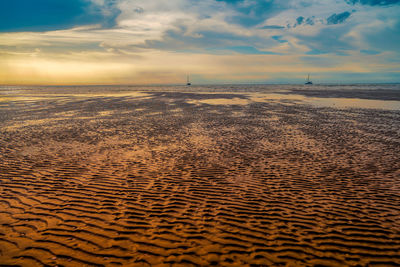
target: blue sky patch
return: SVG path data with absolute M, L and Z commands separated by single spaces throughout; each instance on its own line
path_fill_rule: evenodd
M 0 0 L 0 32 L 6 32 L 29 31 L 46 31 L 63 29 L 90 24 L 100 24 L 104 26 L 109 26 L 113 25 L 112 20 L 116 17 L 117 13 L 105 18 L 99 6 L 92 5 L 88 0 Z
M 276 12 L 280 10 L 279 6 L 275 5 L 274 1 L 254 1 L 232 0 L 216 0 L 219 2 L 224 2 L 235 10 L 236 14 L 234 16 L 228 17 L 228 22 L 238 24 L 246 27 L 250 27 L 254 26 L 263 22 L 270 16 Z
M 272 40 L 273 39 L 280 43 L 286 43 L 289 41 L 281 39 L 284 37 L 282 36 L 275 35 L 277 36 L 272 36 Z

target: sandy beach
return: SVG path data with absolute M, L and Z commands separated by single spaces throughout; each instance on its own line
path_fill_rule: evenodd
M 396 108 L 400 99 L 400 91 L 356 88 L 276 89 L 258 87 L 242 89 L 246 86 L 213 88 L 209 86 L 200 88 L 157 88 L 138 90 L 118 88 L 112 91 L 105 87 L 67 88 L 2 88 L 0 96 L 0 266 L 275 266 L 400 266 L 400 109 Z M 358 102 L 377 107 L 356 106 Z

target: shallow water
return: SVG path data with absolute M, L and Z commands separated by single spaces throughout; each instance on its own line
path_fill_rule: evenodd
M 229 105 L 247 105 L 255 102 L 274 101 L 289 104 L 307 104 L 317 107 L 346 108 L 361 108 L 395 110 L 400 110 L 400 84 L 360 84 L 338 85 L 331 84 L 321 85 L 311 85 L 313 86 L 299 85 L 231 85 L 175 86 L 171 85 L 161 86 L 61 86 L 38 86 L 34 87 L 22 86 L 0 86 L 0 104 L 5 102 L 14 101 L 28 101 L 49 100 L 55 97 L 61 98 L 66 96 L 70 96 L 86 98 L 91 97 L 150 97 L 149 92 L 172 92 L 206 94 L 219 94 L 220 98 L 209 98 L 193 100 L 192 104 Z M 242 97 L 231 97 L 232 93 Z

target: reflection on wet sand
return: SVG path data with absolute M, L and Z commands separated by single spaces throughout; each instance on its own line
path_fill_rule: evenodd
M 400 110 L 400 101 L 388 100 L 358 99 L 360 98 L 340 98 L 308 97 L 303 95 L 293 94 L 265 93 L 241 93 L 242 96 L 246 96 L 246 98 L 241 98 L 233 97 L 238 94 L 225 93 L 229 98 L 217 98 L 194 100 L 189 100 L 187 103 L 202 105 L 200 104 L 217 105 L 248 105 L 252 103 L 263 102 L 274 102 L 289 105 L 301 104 L 310 105 L 317 107 L 330 107 L 342 109 L 345 108 L 364 108 L 373 109 L 396 110 Z M 218 96 L 221 96 L 220 92 Z
M 353 98 L 313 97 L 308 97 L 303 95 L 293 94 L 271 94 L 253 93 L 249 95 L 251 100 L 256 102 L 275 101 L 291 101 L 288 103 L 305 104 L 312 105 L 318 107 L 350 108 L 362 108 L 377 109 L 396 110 L 400 110 L 400 101 L 388 100 L 381 100 L 365 99 Z
M 287 96 L 279 98 L 281 94 L 251 93 L 207 93 L 148 91 L 143 95 L 133 95 L 128 92 L 84 95 L 78 92 L 59 97 L 40 91 L 43 97 L 36 99 L 21 98 L 3 103 L 0 107 L 0 265 L 11 266 L 301 266 L 400 266 L 400 232 L 400 110 L 318 108 L 307 103 L 307 97 Z
M 347 98 L 312 98 L 311 103 L 316 106 L 326 107 L 347 108 L 364 108 L 375 109 L 396 110 L 400 110 L 400 101 L 382 100 L 361 99 Z

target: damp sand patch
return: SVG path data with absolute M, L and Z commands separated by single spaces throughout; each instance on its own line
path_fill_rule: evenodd
M 194 100 L 188 101 L 188 103 L 193 104 L 200 105 L 198 104 L 217 105 L 247 105 L 251 103 L 252 102 L 247 99 L 238 98 L 234 97 L 236 98 L 220 98 L 210 99 Z

